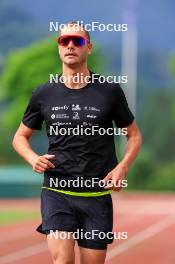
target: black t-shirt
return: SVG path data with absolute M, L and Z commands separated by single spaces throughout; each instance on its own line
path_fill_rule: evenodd
M 113 128 L 113 120 L 118 128 L 123 128 L 128 126 L 133 122 L 134 117 L 129 108 L 124 94 L 119 84 L 113 83 L 101 83 L 97 80 L 93 83 L 88 83 L 85 87 L 77 89 L 72 89 L 65 86 L 63 82 L 53 83 L 47 83 L 36 88 L 33 92 L 23 117 L 22 121 L 28 128 L 41 130 L 43 122 L 45 120 L 47 134 L 49 142 L 48 154 L 55 154 L 55 158 L 50 161 L 54 163 L 55 168 L 47 169 L 44 173 L 44 179 L 43 186 L 66 190 L 81 192 L 104 191 L 103 186 L 96 183 L 105 177 L 109 171 L 113 169 L 118 163 L 115 151 L 114 135 L 100 134 L 96 131 L 93 135 L 88 135 L 84 133 L 75 134 L 68 132 L 68 128 L 82 127 L 83 128 L 92 128 L 92 126 L 97 126 L 105 129 L 109 128 Z M 81 180 L 80 188 L 72 184 L 74 179 Z M 84 186 L 81 182 L 89 179 L 89 183 Z M 95 179 L 95 183 L 91 184 L 93 178 Z M 92 77 L 93 72 L 90 72 Z

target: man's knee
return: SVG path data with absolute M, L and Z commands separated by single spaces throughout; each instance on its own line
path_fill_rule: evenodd
M 75 256 L 74 250 L 75 242 L 73 238 L 67 239 L 56 239 L 52 237 L 51 239 L 49 235 L 47 237 L 48 247 L 52 257 L 53 261 L 54 264 L 74 264 L 74 260 Z
M 74 260 L 73 256 L 69 254 L 70 255 L 66 254 L 62 253 L 64 252 L 60 253 L 59 251 L 56 251 L 51 253 L 53 261 L 54 264 L 59 264 L 57 263 L 62 264 L 74 264 Z
M 69 241 L 65 241 L 63 244 L 63 241 L 49 240 L 48 241 L 48 247 L 52 257 L 53 261 L 54 264 L 58 264 L 56 263 L 63 264 L 73 264 L 74 262 L 74 255 L 75 257 L 74 250 L 74 242 Z

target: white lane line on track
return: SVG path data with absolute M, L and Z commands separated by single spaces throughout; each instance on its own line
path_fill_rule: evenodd
M 24 230 L 23 231 L 21 230 L 15 230 L 15 232 L 6 232 L 6 233 L 1 235 L 0 238 L 0 243 L 3 243 L 15 240 L 18 240 L 24 238 L 32 237 L 36 237 L 36 236 L 35 232 L 31 232 L 34 230 L 26 230 L 28 231 Z
M 124 203 L 120 202 L 122 203 L 118 204 L 113 203 L 114 210 L 117 214 L 117 212 L 121 214 L 140 215 L 149 215 L 147 214 L 156 215 L 163 215 L 168 214 L 174 216 L 175 216 L 175 202 L 173 205 L 169 204 L 148 203 L 142 203 L 144 204 L 136 203 L 135 204 L 131 202 Z
M 138 233 L 134 236 L 121 244 L 116 246 L 109 251 L 107 253 L 106 261 L 108 261 L 120 254 L 137 245 L 141 242 L 142 242 L 156 235 L 170 226 L 174 224 L 175 224 L 175 219 L 172 217 L 166 217 L 166 218 L 150 226 L 143 231 L 142 231 Z
M 107 257 L 106 259 L 107 261 L 126 251 L 130 248 L 150 238 L 164 230 L 170 226 L 175 223 L 175 222 L 174 218 L 170 217 L 168 217 L 164 219 L 155 224 L 152 225 L 143 231 L 140 232 L 133 237 L 127 241 L 122 243 L 122 244 L 117 246 L 112 249 L 107 253 Z M 42 242 L 37 244 L 33 246 L 28 247 L 22 250 L 19 250 L 13 253 L 0 257 L 0 264 L 7 264 L 15 262 L 13 261 L 18 261 L 24 258 L 33 256 L 46 251 L 47 249 L 48 251 L 47 247 L 46 242 Z
M 46 251 L 47 250 L 47 246 L 46 242 L 43 242 L 26 248 L 21 250 L 19 250 L 13 253 L 7 254 L 9 255 L 1 256 L 0 259 L 0 264 L 7 264 L 12 263 L 16 261 L 18 261 L 24 258 L 33 256 Z

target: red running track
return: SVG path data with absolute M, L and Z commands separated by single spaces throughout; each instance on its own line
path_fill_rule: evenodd
M 127 232 L 127 239 L 117 239 L 109 246 L 105 263 L 110 264 L 128 264 L 132 263 L 137 264 L 175 264 L 175 252 L 174 248 L 175 240 L 175 194 L 141 193 L 129 193 L 121 192 L 112 194 L 114 213 L 114 227 L 113 231 L 120 232 Z M 29 221 L 19 224 L 7 225 L 1 229 L 0 244 L 0 264 L 36 264 L 40 263 L 45 264 L 52 263 L 50 255 L 48 251 L 44 235 L 41 235 L 35 231 L 36 226 L 41 222 L 39 221 Z M 0 200 L 0 209 L 10 208 L 24 210 L 39 210 L 39 200 Z M 79 264 L 79 252 L 76 244 L 76 263 Z

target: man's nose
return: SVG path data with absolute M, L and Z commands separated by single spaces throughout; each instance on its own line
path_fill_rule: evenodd
M 68 48 L 74 48 L 75 47 L 72 40 L 70 40 L 68 46 Z

